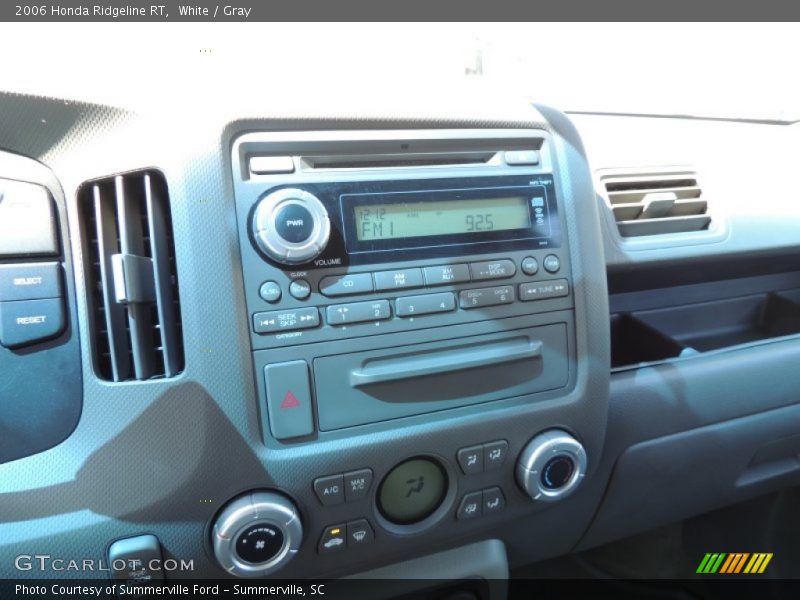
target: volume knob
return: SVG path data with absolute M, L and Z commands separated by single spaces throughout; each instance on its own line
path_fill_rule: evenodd
M 284 188 L 267 194 L 259 201 L 253 216 L 253 234 L 258 247 L 268 256 L 277 262 L 289 265 L 307 262 L 319 255 L 326 247 L 330 234 L 330 222 L 328 213 L 322 202 L 315 196 L 307 191 L 294 188 Z
M 212 542 L 214 553 L 221 567 L 228 572 L 241 577 L 262 577 L 279 569 L 295 557 L 302 539 L 303 530 L 298 511 L 294 504 L 286 497 L 274 492 L 256 491 L 237 497 L 226 505 L 217 517 L 212 530 Z

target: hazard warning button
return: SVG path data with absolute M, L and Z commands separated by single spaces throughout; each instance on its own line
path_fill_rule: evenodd
M 306 361 L 293 361 L 268 365 L 265 368 L 266 394 L 268 423 L 264 423 L 264 430 L 269 430 L 276 439 L 281 440 L 310 435 L 314 431 L 308 367 Z

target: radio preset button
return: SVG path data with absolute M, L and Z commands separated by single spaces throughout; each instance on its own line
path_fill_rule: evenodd
M 383 271 L 374 273 L 375 287 L 376 291 L 388 291 L 396 289 L 403 289 L 421 287 L 424 285 L 422 273 L 421 269 L 416 268 L 412 269 L 405 269 L 389 271 Z
M 509 278 L 514 276 L 516 272 L 516 268 L 513 261 L 506 259 L 500 260 L 476 262 L 470 264 L 470 268 L 472 279 L 476 281 L 483 280 Z
M 538 272 L 539 268 L 539 264 L 537 260 L 533 257 L 528 256 L 524 258 L 521 263 L 521 269 L 523 273 L 530 276 L 534 275 Z
M 466 290 L 460 292 L 459 297 L 460 305 L 462 309 L 471 309 L 513 303 L 514 299 L 514 290 L 512 286 L 501 286 L 501 287 Z
M 425 281 L 428 286 L 443 285 L 459 283 L 470 281 L 469 267 L 465 264 L 455 264 L 453 265 L 444 265 L 429 267 L 425 267 L 423 270 Z
M 324 295 L 331 297 L 372 292 L 373 288 L 372 275 L 369 273 L 360 273 L 356 274 L 350 274 L 330 276 L 323 278 L 320 282 L 320 292 Z
M 546 256 L 543 262 L 543 265 L 546 271 L 550 273 L 557 273 L 560 269 L 560 259 L 555 255 L 551 254 Z
M 303 308 L 275 311 L 262 312 L 254 314 L 253 318 L 254 326 L 254 331 L 259 334 L 273 333 L 292 330 L 312 328 L 319 326 L 320 323 L 319 312 L 316 307 Z
M 391 309 L 388 300 L 379 300 L 375 301 L 352 303 L 328 306 L 326 310 L 327 322 L 331 325 L 344 325 L 355 323 L 384 320 L 391 319 Z
M 528 283 L 520 284 L 519 289 L 520 300 L 527 301 L 541 300 L 569 296 L 569 282 L 565 279 L 558 279 L 549 281 Z
M 289 288 L 289 292 L 291 296 L 299 300 L 305 300 L 311 295 L 311 287 L 308 281 L 301 279 L 291 281 Z
M 259 293 L 260 297 L 265 301 L 269 303 L 275 303 L 279 301 L 282 295 L 282 292 L 279 284 L 273 281 L 266 281 L 260 286 Z
M 417 315 L 421 315 L 453 311 L 456 307 L 454 295 L 449 292 L 397 298 L 395 304 L 397 317 L 412 317 Z

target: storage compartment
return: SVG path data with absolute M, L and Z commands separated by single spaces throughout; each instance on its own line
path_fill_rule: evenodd
M 563 387 L 568 383 L 569 363 L 566 322 L 496 334 L 466 337 L 393 348 L 323 357 L 314 360 L 314 375 L 320 431 L 331 430 L 529 394 Z
M 617 461 L 604 500 L 583 543 L 587 547 L 637 533 L 779 489 L 800 484 L 800 437 L 797 433 L 800 406 L 795 405 L 641 442 L 628 448 Z
M 613 367 L 660 360 L 675 357 L 680 355 L 684 347 L 672 338 L 645 324 L 629 314 L 612 315 L 611 322 L 611 363 Z
M 612 368 L 689 355 L 800 333 L 800 290 L 777 293 L 772 292 L 684 305 L 611 315 Z

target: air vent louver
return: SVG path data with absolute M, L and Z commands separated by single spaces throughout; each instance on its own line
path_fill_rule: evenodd
M 166 181 L 160 172 L 152 170 L 127 173 L 86 183 L 79 190 L 78 196 L 84 242 L 87 281 L 93 330 L 96 373 L 102 378 L 114 381 L 137 380 L 175 376 L 183 370 L 184 362 L 178 288 L 173 238 Z
M 601 173 L 600 178 L 620 233 L 624 237 L 632 237 L 704 231 L 710 228 L 711 218 L 708 214 L 708 206 L 694 172 L 690 170 L 659 170 L 646 172 L 629 170 L 616 170 Z

